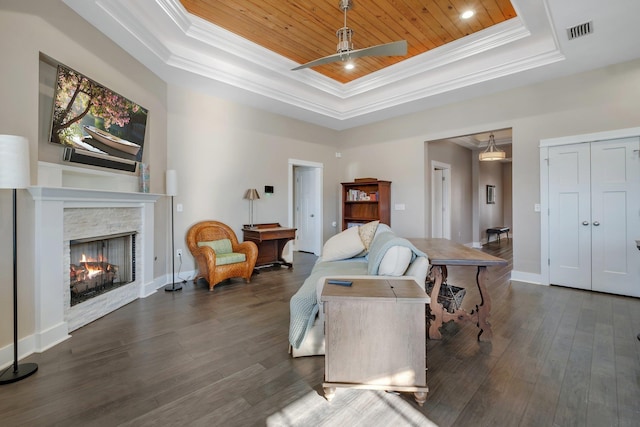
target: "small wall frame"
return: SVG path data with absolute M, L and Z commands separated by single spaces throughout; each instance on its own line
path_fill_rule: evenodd
M 495 185 L 486 185 L 486 204 L 495 204 Z

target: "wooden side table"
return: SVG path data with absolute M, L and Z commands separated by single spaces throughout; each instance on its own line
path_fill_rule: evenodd
M 323 385 L 325 396 L 330 402 L 337 387 L 356 388 L 412 392 L 420 407 L 425 402 L 428 390 L 426 379 L 426 343 L 425 306 L 430 300 L 427 294 L 413 279 L 373 279 L 349 279 L 354 283 L 349 287 L 325 283 L 321 297 L 325 312 L 325 381 Z
M 258 247 L 258 257 L 256 263 L 256 267 L 270 265 L 285 265 L 292 269 L 292 264 L 285 261 L 282 256 L 284 248 L 287 242 L 295 238 L 296 228 L 281 227 L 279 223 L 266 223 L 264 224 L 257 224 L 252 227 L 248 225 L 243 225 L 243 241 L 253 241 Z

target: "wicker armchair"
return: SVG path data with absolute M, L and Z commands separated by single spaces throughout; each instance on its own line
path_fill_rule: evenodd
M 226 279 L 236 277 L 242 277 L 249 283 L 252 275 L 258 254 L 258 249 L 255 243 L 251 242 L 239 243 L 233 230 L 227 225 L 217 221 L 204 221 L 194 224 L 188 231 L 186 239 L 188 247 L 198 265 L 198 273 L 194 279 L 194 284 L 200 278 L 204 278 L 208 283 L 211 292 L 215 285 Z M 230 239 L 233 253 L 243 253 L 246 257 L 246 261 L 220 265 L 216 264 L 216 253 L 212 247 L 206 246 L 199 246 L 197 242 L 207 242 L 218 241 L 222 239 Z

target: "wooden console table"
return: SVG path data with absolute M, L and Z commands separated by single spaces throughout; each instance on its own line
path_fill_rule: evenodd
M 435 318 L 430 322 L 429 333 L 429 339 L 441 339 L 442 335 L 439 329 L 444 322 L 453 321 L 457 322 L 472 321 L 479 327 L 478 341 L 490 341 L 492 337 L 492 329 L 488 320 L 491 309 L 491 300 L 487 288 L 488 276 L 487 267 L 492 266 L 507 265 L 507 261 L 480 251 L 446 239 L 414 239 L 408 239 L 419 249 L 426 253 L 432 268 L 434 284 L 431 294 L 431 313 Z M 447 266 L 477 266 L 476 282 L 480 295 L 480 302 L 470 314 L 459 308 L 453 313 L 447 312 L 437 300 L 442 283 L 446 281 L 447 273 Z
M 330 401 L 334 396 L 336 387 L 342 387 L 413 392 L 415 399 L 420 406 L 425 402 L 428 390 L 426 382 L 426 344 L 425 305 L 431 300 L 414 279 L 351 279 L 353 284 L 349 287 L 325 283 L 321 297 L 324 303 L 325 321 L 325 380 L 323 386 L 326 399 Z
M 258 247 L 258 255 L 256 263 L 256 267 L 268 265 L 285 265 L 292 269 L 292 264 L 285 261 L 282 256 L 284 248 L 287 242 L 295 238 L 296 228 L 281 227 L 279 223 L 266 223 L 264 224 L 257 224 L 252 227 L 248 225 L 243 225 L 243 241 L 253 241 Z

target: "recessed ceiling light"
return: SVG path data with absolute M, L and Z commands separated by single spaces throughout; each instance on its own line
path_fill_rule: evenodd
M 347 62 L 345 65 L 345 69 L 347 70 L 351 70 L 355 68 L 355 65 L 351 62 Z
M 461 14 L 461 18 L 463 19 L 467 19 L 471 18 L 474 14 L 474 11 L 472 10 L 467 10 Z

